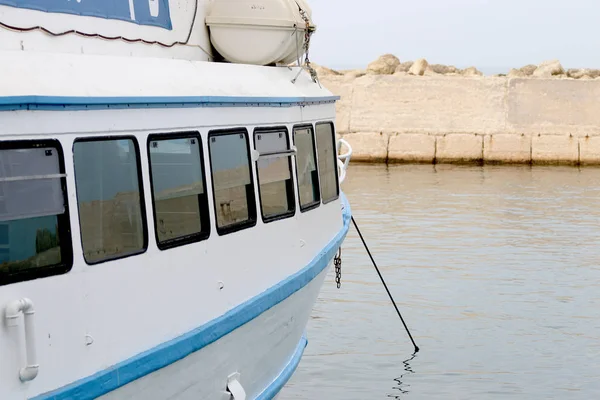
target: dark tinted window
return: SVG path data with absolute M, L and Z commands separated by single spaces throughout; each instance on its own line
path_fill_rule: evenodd
M 335 134 L 332 122 L 316 124 L 316 136 L 318 157 L 319 173 L 319 178 L 322 198 L 324 203 L 332 201 L 338 198 L 339 194 L 339 188 L 337 172 L 337 154 L 335 144 Z
M 269 221 L 293 215 L 295 210 L 295 202 L 293 185 L 291 156 L 285 152 L 290 151 L 287 130 L 283 129 L 277 130 L 257 130 L 255 133 L 255 148 L 261 155 L 256 164 L 257 168 L 258 179 L 262 216 L 265 221 Z
M 210 132 L 209 137 L 209 148 L 217 230 L 221 234 L 229 233 L 253 225 L 256 221 L 256 205 L 252 178 L 248 135 L 245 130 Z
M 141 177 L 139 161 L 139 150 L 133 138 L 108 138 L 104 139 L 84 140 L 76 141 L 74 145 L 74 157 L 76 186 L 83 251 L 86 262 L 93 263 L 124 257 L 145 251 L 147 244 L 144 216 L 144 207 L 141 189 Z
M 294 142 L 297 149 L 296 164 L 298 183 L 299 201 L 301 210 L 305 210 L 319 204 L 320 200 L 318 172 L 315 152 L 314 137 L 312 126 L 294 127 Z
M 72 251 L 62 150 L 58 141 L 41 141 L 39 142 L 0 142 L 0 284 L 5 284 L 63 273 L 72 267 Z
M 181 244 L 193 242 L 208 237 L 210 230 L 210 225 L 208 213 L 208 200 L 206 195 L 201 140 L 197 133 L 193 134 L 160 136 L 154 135 L 149 138 L 149 155 L 151 180 L 153 195 L 155 227 L 158 245 L 161 249 Z

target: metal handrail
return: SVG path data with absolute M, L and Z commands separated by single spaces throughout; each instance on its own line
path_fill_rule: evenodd
M 346 172 L 353 152 L 352 148 L 348 142 L 341 138 L 337 141 L 338 163 L 338 168 L 340 172 L 339 175 L 339 180 L 340 184 L 345 180 L 346 176 Z M 348 150 L 343 154 L 339 154 L 339 153 L 343 144 Z
M 37 359 L 35 341 L 35 326 L 34 322 L 35 308 L 33 303 L 28 297 L 10 302 L 5 308 L 5 318 L 8 327 L 19 331 L 19 316 L 23 313 L 25 339 L 26 357 L 26 366 L 20 369 L 19 373 L 19 377 L 22 382 L 31 381 L 37 377 L 39 369 L 39 365 Z

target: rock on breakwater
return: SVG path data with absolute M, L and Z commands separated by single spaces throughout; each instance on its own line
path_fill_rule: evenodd
M 478 163 L 589 164 L 600 164 L 600 78 L 600 72 L 593 70 L 566 70 L 557 62 L 553 61 L 512 71 L 506 76 L 484 76 L 475 68 L 460 70 L 455 67 L 428 63 L 424 60 L 409 65 L 388 57 L 384 67 L 363 71 L 334 71 L 319 75 L 322 84 L 341 98 L 337 105 L 337 132 L 354 147 L 353 161 L 372 162 Z

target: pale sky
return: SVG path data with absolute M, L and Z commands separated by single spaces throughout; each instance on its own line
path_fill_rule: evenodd
M 565 68 L 600 68 L 600 0 L 367 0 L 309 0 L 317 30 L 312 38 L 310 60 L 332 68 L 365 68 L 368 63 L 385 53 L 393 53 L 403 62 L 425 57 L 430 63 L 452 64 L 460 68 L 472 65 L 487 73 L 508 72 L 509 68 L 539 63 L 549 59 L 559 59 Z

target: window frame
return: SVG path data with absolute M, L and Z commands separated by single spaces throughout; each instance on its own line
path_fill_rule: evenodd
M 64 214 L 57 215 L 58 235 L 60 242 L 61 261 L 59 264 L 36 268 L 22 272 L 4 274 L 0 274 L 0 287 L 6 285 L 65 274 L 71 271 L 74 262 L 72 232 L 70 219 L 69 196 L 67 184 L 67 176 L 62 176 L 60 180 L 64 203 Z M 0 141 L 0 150 L 33 149 L 31 148 L 49 147 L 54 148 L 57 152 L 59 163 L 59 174 L 66 174 L 66 167 L 63 149 L 60 141 L 56 139 L 42 139 L 38 140 L 18 140 Z
M 332 141 L 333 146 L 335 178 L 336 188 L 336 196 L 326 201 L 323 197 L 322 193 L 321 184 L 320 167 L 320 163 L 318 157 L 318 144 L 317 147 L 317 163 L 319 166 L 319 180 L 321 200 L 324 205 L 329 203 L 335 201 L 340 198 L 340 186 L 339 179 L 338 162 L 337 151 L 336 134 L 335 125 L 333 121 L 320 121 L 315 124 L 315 141 L 318 142 L 317 137 L 317 126 L 322 125 L 330 125 L 332 130 Z
M 292 196 L 288 199 L 288 203 L 291 199 L 292 205 L 292 209 L 287 212 L 267 217 L 264 215 L 262 207 L 262 197 L 258 164 L 259 159 L 255 160 L 256 176 L 260 209 L 260 210 L 263 223 L 268 223 L 293 217 L 296 213 L 296 196 L 292 158 L 293 154 L 289 154 L 281 157 L 286 157 L 288 161 L 290 176 L 292 182 L 290 190 L 287 194 Z M 291 143 L 289 135 L 289 129 L 285 126 L 276 126 L 274 127 L 259 127 L 255 128 L 253 134 L 254 150 L 256 150 L 257 135 L 268 133 L 282 133 L 285 135 L 286 139 L 287 150 L 291 150 Z
M 244 230 L 253 227 L 257 224 L 257 214 L 256 189 L 254 179 L 254 171 L 252 167 L 253 162 L 252 157 L 252 149 L 250 145 L 250 136 L 246 127 L 239 127 L 237 128 L 229 128 L 209 130 L 207 137 L 207 148 L 209 155 L 209 168 L 211 179 L 212 200 L 215 223 L 215 228 L 219 236 L 223 236 Z M 236 223 L 225 227 L 220 227 L 217 218 L 217 209 L 214 176 L 212 165 L 212 154 L 210 144 L 213 137 L 225 136 L 233 134 L 244 134 L 246 146 L 251 190 L 252 195 L 249 199 L 247 196 L 248 216 L 248 220 L 240 223 Z
M 313 124 L 306 123 L 304 124 L 298 124 L 293 126 L 292 134 L 293 138 L 293 144 L 297 149 L 296 142 L 296 138 L 295 134 L 296 130 L 302 129 L 309 128 L 311 132 L 313 151 L 315 163 L 317 174 L 317 183 L 316 187 L 318 192 L 318 199 L 304 206 L 302 204 L 300 196 L 299 177 L 299 173 L 298 169 L 297 158 L 298 154 L 296 152 L 295 158 L 296 180 L 296 186 L 298 202 L 299 207 L 301 212 L 306 212 L 318 208 L 321 204 L 321 194 L 320 181 L 318 161 L 318 157 L 316 145 L 316 137 L 315 130 Z
M 73 163 L 75 190 L 75 194 L 77 201 L 77 218 L 79 226 L 79 236 L 82 252 L 82 256 L 87 265 L 96 265 L 108 262 L 120 260 L 146 253 L 148 249 L 149 239 L 148 233 L 147 214 L 145 200 L 143 172 L 141 162 L 141 154 L 139 144 L 136 136 L 132 135 L 101 135 L 103 136 L 79 137 L 75 138 L 72 145 Z M 86 259 L 83 243 L 79 205 L 79 200 L 76 177 L 77 173 L 75 163 L 75 143 L 88 142 L 113 141 L 122 140 L 124 139 L 131 139 L 133 143 L 136 154 L 136 164 L 138 175 L 138 182 L 140 205 L 140 212 L 142 219 L 142 223 L 143 245 L 140 251 L 129 253 L 125 255 L 113 257 L 109 257 L 98 261 L 91 262 Z
M 206 166 L 204 158 L 204 151 L 201 133 L 197 131 L 183 131 L 179 132 L 150 134 L 147 138 L 147 149 L 150 189 L 152 204 L 152 210 L 154 222 L 154 232 L 157 247 L 162 251 L 206 240 L 210 237 L 211 232 L 210 211 L 208 188 L 206 182 Z M 150 151 L 150 143 L 153 141 L 162 141 L 172 139 L 185 139 L 188 138 L 194 138 L 198 140 L 201 167 L 202 171 L 202 182 L 204 189 L 204 204 L 199 204 L 199 212 L 201 224 L 201 231 L 199 232 L 167 240 L 161 242 L 158 235 L 156 207 L 154 192 L 154 183 L 152 171 L 152 163 Z M 206 224 L 206 228 L 202 227 Z

